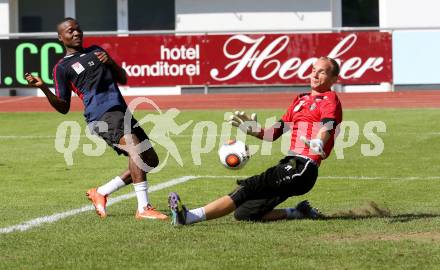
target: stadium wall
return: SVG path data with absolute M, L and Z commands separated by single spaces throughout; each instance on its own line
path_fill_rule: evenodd
M 281 0 L 268 1 L 256 0 L 229 0 L 221 1 L 207 0 L 203 1 L 195 0 L 179 0 L 175 2 L 176 23 L 175 28 L 177 33 L 188 31 L 198 31 L 202 33 L 212 31 L 250 31 L 259 30 L 271 32 L 276 30 L 285 31 L 303 31 L 321 29 L 330 29 L 341 26 L 342 19 L 341 0 L 318 0 L 314 1 L 302 0 L 285 1 Z M 437 61 L 437 50 L 439 43 L 440 30 L 414 30 L 410 31 L 398 30 L 392 33 L 393 65 L 393 75 L 394 85 L 387 84 L 358 86 L 346 85 L 337 87 L 338 91 L 358 92 L 391 91 L 395 85 L 398 90 L 400 86 L 431 89 L 440 83 L 432 63 Z M 440 17 L 437 13 L 440 7 L 440 0 L 379 0 L 380 28 L 424 27 L 440 29 Z M 16 32 L 18 23 L 17 0 L 0 0 L 0 34 Z M 186 89 L 182 90 L 180 86 L 174 87 L 149 87 L 124 89 L 125 93 L 140 94 L 179 94 L 183 92 L 206 92 L 207 89 Z M 0 90 L 0 95 L 36 95 L 39 91 L 18 88 L 11 91 Z M 72 12 L 72 5 L 66 5 L 64 15 L 69 16 Z M 267 86 L 267 91 L 276 91 L 280 88 Z M 252 91 L 253 87 L 245 86 L 242 91 Z M 257 92 L 266 91 L 261 86 L 255 87 Z M 64 0 L 65 4 L 73 3 L 74 1 Z M 118 2 L 126 2 L 126 0 L 118 0 Z M 31 2 L 37 4 L 39 0 Z
M 380 27 L 392 28 L 413 27 L 440 27 L 440 17 L 438 14 L 440 7 L 440 1 L 436 0 L 416 0 L 418 1 L 410 0 L 379 0 L 379 15 Z
M 440 84 L 440 78 L 438 74 L 438 64 L 440 61 L 440 56 L 438 53 L 438 48 L 440 48 L 440 30 L 429 30 L 427 31 L 395 31 L 393 34 L 393 65 L 394 83 L 397 85 L 436 85 Z
M 9 9 L 9 1 L 5 0 L 0 0 L 0 33 L 3 34 L 9 33 L 10 26 L 9 23 L 10 20 L 9 15 L 10 14 Z
M 253 0 L 225 0 L 221 1 L 211 0 L 199 1 L 201 0 L 180 0 L 176 2 L 176 31 L 234 31 L 273 30 L 313 29 L 337 27 L 341 26 L 341 1 L 337 0 L 321 0 L 317 1 L 301 0 L 286 1 L 282 0 L 277 0 L 267 1 L 261 0 L 257 1 Z

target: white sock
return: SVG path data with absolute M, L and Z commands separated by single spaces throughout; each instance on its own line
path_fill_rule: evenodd
M 199 222 L 206 220 L 206 216 L 203 207 L 201 207 L 199 208 L 193 209 L 188 211 L 187 213 L 186 220 L 186 224 L 191 224 Z
M 135 192 L 137 197 L 138 205 L 138 211 L 140 212 L 144 212 L 144 207 L 145 207 L 149 204 L 148 197 L 147 189 L 148 191 L 148 186 L 146 181 L 138 183 L 134 184 L 133 184 Z
M 126 186 L 126 183 L 118 176 L 116 176 L 116 177 L 105 184 L 99 187 L 98 186 L 97 192 L 102 195 L 108 195 L 112 193 L 125 186 Z
M 302 213 L 300 212 L 295 208 L 286 208 L 285 211 L 286 211 L 287 219 L 299 219 L 304 217 Z

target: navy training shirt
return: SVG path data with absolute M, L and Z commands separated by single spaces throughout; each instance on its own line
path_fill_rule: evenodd
M 67 102 L 70 102 L 71 92 L 75 92 L 82 100 L 85 108 L 84 113 L 87 122 L 99 120 L 102 115 L 113 107 L 120 107 L 125 111 L 127 106 L 114 79 L 109 66 L 101 62 L 94 53 L 105 50 L 97 46 L 92 46 L 84 49 L 84 52 L 79 52 L 63 57 L 55 66 L 53 72 L 57 97 Z

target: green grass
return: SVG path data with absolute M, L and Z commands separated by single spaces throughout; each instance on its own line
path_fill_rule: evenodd
M 304 196 L 289 199 L 279 207 L 289 207 L 304 199 L 308 199 L 332 218 L 317 221 L 303 220 L 267 223 L 235 222 L 231 216 L 182 228 L 173 228 L 169 223 L 150 221 L 139 222 L 134 219 L 135 198 L 109 206 L 109 218 L 100 221 L 91 211 L 25 231 L 0 235 L 0 269 L 255 269 L 436 269 L 440 263 L 440 151 L 440 128 L 437 124 L 440 114 L 439 110 L 421 109 L 417 110 L 345 110 L 344 119 L 358 122 L 360 129 L 360 140 L 353 146 L 344 150 L 344 159 L 337 159 L 334 153 L 320 168 L 320 178 L 312 191 Z M 71 113 L 66 116 L 53 113 L 0 113 L 0 228 L 16 225 L 32 219 L 89 205 L 84 195 L 87 189 L 101 184 L 123 171 L 127 165 L 126 158 L 117 156 L 109 147 L 101 157 L 90 157 L 82 154 L 82 145 L 92 143 L 85 136 L 81 137 L 79 149 L 73 154 L 74 165 L 67 166 L 62 155 L 55 150 L 54 139 L 58 125 L 64 120 L 79 121 L 83 136 L 85 125 L 81 113 Z M 215 179 L 203 177 L 150 194 L 151 200 L 159 210 L 167 211 L 167 192 L 177 191 L 189 207 L 197 207 L 231 191 L 235 185 L 234 177 L 239 178 L 258 173 L 282 158 L 279 141 L 273 145 L 272 155 L 255 154 L 244 168 L 237 171 L 227 170 L 220 165 L 216 153 L 220 138 L 215 136 L 215 147 L 211 152 L 201 155 L 201 165 L 194 165 L 191 153 L 191 139 L 196 124 L 213 119 L 217 125 L 216 133 L 220 134 L 224 111 L 185 111 L 176 117 L 176 122 L 182 124 L 190 120 L 195 121 L 180 135 L 170 134 L 182 157 L 183 168 L 170 158 L 164 169 L 149 176 L 150 186 L 186 175 L 219 176 Z M 361 133 L 367 121 L 382 121 L 386 123 L 387 133 L 376 133 L 384 142 L 385 148 L 381 155 L 374 157 L 361 155 L 361 144 L 372 143 Z M 382 216 L 364 212 L 371 200 L 390 213 Z M 260 123 L 274 115 L 281 115 L 282 111 L 259 110 Z M 132 186 L 116 192 L 112 197 L 132 192 Z M 161 158 L 165 158 L 164 148 L 156 146 Z M 249 138 L 247 144 L 260 145 L 259 141 Z M 148 112 L 140 112 L 136 118 L 141 119 Z M 148 131 L 152 126 L 144 125 Z

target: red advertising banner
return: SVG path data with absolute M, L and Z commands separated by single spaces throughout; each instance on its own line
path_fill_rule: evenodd
M 372 84 L 392 81 L 392 53 L 391 34 L 383 32 L 361 32 L 357 33 L 326 33 L 304 34 L 256 34 L 248 35 L 244 34 L 228 35 L 195 35 L 181 36 L 171 35 L 149 36 L 115 37 L 85 37 L 86 46 L 94 44 L 103 47 L 127 72 L 129 86 L 164 86 L 187 85 L 259 85 L 263 84 L 278 85 L 309 84 L 308 80 L 313 62 L 320 56 L 328 56 L 336 59 L 341 64 L 340 83 L 347 84 Z

